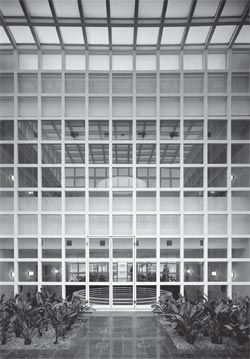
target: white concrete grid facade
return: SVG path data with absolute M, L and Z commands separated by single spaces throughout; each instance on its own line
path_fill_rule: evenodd
M 1 175 L 0 202 L 0 292 L 10 294 L 38 289 L 44 286 L 64 297 L 79 289 L 98 307 L 109 308 L 144 309 L 166 289 L 195 297 L 197 289 L 211 296 L 223 292 L 230 296 L 243 296 L 250 293 L 249 271 L 250 267 L 249 147 L 250 131 L 249 78 L 249 50 L 221 50 L 212 51 L 134 52 L 123 53 L 65 52 L 27 52 L 7 51 L 1 53 L 0 168 Z

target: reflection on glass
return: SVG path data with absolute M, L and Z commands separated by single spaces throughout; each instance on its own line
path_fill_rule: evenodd
M 208 238 L 208 258 L 226 258 L 227 256 L 227 238 Z
M 137 281 L 140 282 L 155 282 L 156 280 L 156 263 L 151 263 L 147 262 L 145 263 L 139 262 L 141 263 L 137 263 Z
M 227 281 L 227 263 L 225 262 L 209 262 L 208 265 L 208 281 L 214 282 L 215 281 Z
M 179 262 L 168 262 L 164 263 L 161 263 L 160 266 L 160 281 L 163 282 L 172 282 L 179 281 L 180 279 L 180 266 Z
M 120 262 L 114 262 L 113 265 L 113 281 L 116 282 L 131 282 L 133 279 L 133 264 L 128 262 L 124 262 L 118 261 Z
M 171 238 L 173 239 L 167 238 L 161 238 L 160 241 L 160 257 L 163 258 L 179 258 L 180 256 L 180 239 L 178 238 Z
M 47 282 L 60 282 L 61 280 L 61 263 L 59 262 L 42 262 L 42 281 Z
M 69 282 L 83 282 L 86 280 L 85 275 L 85 263 L 73 262 L 67 262 L 66 265 L 66 281 Z
M 109 238 L 90 238 L 89 243 L 89 257 L 92 258 L 108 258 L 109 256 Z
M 109 281 L 109 263 L 100 262 L 98 263 L 89 263 L 89 278 L 90 282 L 105 282 Z
M 203 267 L 204 263 L 202 262 L 184 262 L 184 281 L 187 282 L 192 282 L 203 281 Z

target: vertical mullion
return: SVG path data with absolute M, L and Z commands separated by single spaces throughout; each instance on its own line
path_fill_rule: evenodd
M 160 53 L 158 50 L 156 53 L 156 193 L 156 250 L 156 298 L 159 298 L 160 294 Z
M 109 79 L 108 77 L 109 85 L 109 140 L 109 179 L 110 177 L 109 184 L 109 213 L 108 217 L 109 223 L 109 232 L 111 235 L 109 238 L 109 280 L 110 286 L 109 284 L 110 291 L 109 296 L 110 302 L 109 300 L 110 308 L 114 307 L 113 306 L 113 236 L 113 217 L 112 198 L 111 194 L 112 194 L 113 179 L 112 172 L 113 155 L 112 150 L 112 121 L 113 115 L 112 106 L 113 102 L 112 97 L 112 51 L 109 52 Z
M 41 192 L 42 186 L 42 170 L 41 165 L 42 161 L 41 156 L 41 143 L 42 131 L 41 116 L 42 112 L 41 95 L 41 82 L 42 60 L 42 55 L 41 51 L 38 51 L 38 119 L 37 117 L 38 125 L 38 143 L 37 147 L 38 155 L 38 161 L 37 168 L 38 174 L 37 184 L 38 190 L 38 244 L 37 242 L 38 248 L 38 290 L 41 290 L 42 284 L 42 218 L 41 214 L 42 206 L 42 190 Z
M 62 274 L 61 272 L 62 280 L 62 297 L 66 299 L 66 289 L 65 285 L 66 279 L 66 274 L 65 251 L 65 222 L 66 224 L 65 217 L 65 203 L 66 199 L 65 188 L 65 51 L 62 51 L 62 63 L 61 86 L 62 99 L 61 104 L 61 111 L 62 115 L 61 120 L 61 159 L 62 163 L 61 172 L 61 210 L 62 208 L 61 215 L 61 226 L 62 236 L 61 240 L 62 266 Z
M 230 49 L 227 53 L 227 71 L 228 69 L 227 76 L 227 116 L 228 120 L 227 129 L 227 166 L 228 170 L 227 175 L 227 181 L 228 213 L 228 225 L 227 229 L 228 231 L 227 236 L 228 240 L 227 247 L 227 279 L 228 287 L 227 294 L 231 299 L 233 294 L 232 287 L 232 229 L 232 214 L 231 201 L 232 191 L 231 174 L 232 170 L 231 159 L 231 123 L 232 119 L 231 110 L 231 96 L 232 92 L 231 85 L 232 72 L 231 65 L 232 50 Z
M 18 95 L 17 97 L 18 89 L 18 76 L 17 72 L 18 66 L 18 53 L 15 49 L 13 53 L 14 59 L 14 120 L 14 166 L 13 172 L 14 176 L 14 189 L 13 187 L 14 195 L 14 233 L 13 231 L 14 237 L 14 294 L 18 293 L 19 270 L 18 265 L 18 208 L 18 180 L 19 182 L 18 175 L 18 120 L 17 122 L 18 114 Z
M 132 180 L 133 186 L 132 191 L 133 191 L 132 195 L 133 205 L 133 232 L 134 236 L 133 245 L 133 259 L 134 257 L 133 264 L 134 268 L 133 269 L 133 299 L 134 307 L 136 307 L 136 299 L 137 301 L 136 294 L 136 278 L 137 278 L 136 274 L 137 270 L 136 255 L 136 234 L 137 236 L 136 229 L 136 182 L 137 184 L 136 177 L 136 53 L 137 52 L 133 51 L 133 67 L 132 84 L 133 106 L 132 120 L 133 126 L 133 134 L 132 157 L 132 161 L 133 165 L 132 169 L 133 181 Z
M 89 294 L 90 293 L 89 288 L 90 284 L 89 279 L 89 248 L 90 244 L 89 231 L 89 53 L 90 52 L 86 51 L 85 56 L 85 190 L 85 246 L 86 269 L 85 267 L 86 274 L 85 276 L 86 282 L 86 300 L 90 301 Z
M 184 56 L 183 51 L 180 51 L 180 108 L 180 215 L 179 213 L 180 219 L 180 275 L 180 293 L 184 296 L 184 164 L 183 166 L 184 160 L 184 118 L 183 114 L 184 92 L 184 73 L 183 58 Z
M 208 131 L 207 132 L 208 126 L 208 72 L 207 67 L 208 59 L 207 61 L 208 54 L 208 50 L 204 50 L 203 60 L 204 76 L 203 74 L 204 81 L 203 85 L 204 101 L 204 115 L 203 119 L 204 123 L 203 137 L 203 164 L 204 162 L 203 171 L 204 178 L 203 183 L 203 203 L 204 217 L 203 221 L 204 227 L 203 253 L 204 261 L 204 279 L 203 277 L 204 283 L 204 294 L 208 295 L 208 183 L 207 179 L 208 167 L 207 165 L 208 161 L 208 139 L 207 135 Z

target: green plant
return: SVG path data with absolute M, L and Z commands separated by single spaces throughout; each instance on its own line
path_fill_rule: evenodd
M 24 345 L 30 345 L 32 341 L 32 338 L 35 334 L 37 332 L 41 334 L 41 329 L 45 319 L 43 313 L 43 308 L 37 302 L 34 306 L 29 299 L 17 298 L 16 302 L 15 313 L 16 317 L 22 324 L 22 332 L 21 334 L 24 339 Z
M 224 297 L 215 299 L 208 300 L 205 296 L 204 299 L 204 304 L 205 312 L 209 314 L 209 320 L 206 327 L 204 328 L 211 340 L 215 344 L 221 344 L 225 335 L 225 326 L 228 322 L 228 319 L 232 309 L 231 303 L 229 299 Z
M 249 317 L 250 313 L 249 312 L 249 308 L 250 302 L 248 297 L 239 300 L 232 306 L 232 310 L 230 314 L 228 324 L 225 325 L 225 328 L 236 338 L 237 342 L 239 345 L 243 345 L 248 342 L 249 342 L 250 338 L 250 328 Z
M 0 341 L 2 345 L 5 345 L 7 342 L 8 338 L 10 334 L 10 328 L 11 330 L 10 322 L 11 314 L 9 311 L 5 301 L 4 300 L 4 293 L 1 297 L 0 302 Z
M 62 303 L 59 303 L 55 305 L 48 303 L 46 304 L 47 310 L 47 315 L 49 320 L 55 331 L 55 340 L 54 344 L 58 344 L 58 338 L 65 335 L 66 331 L 71 329 L 72 324 L 73 325 L 77 318 L 77 312 L 73 309 L 69 308 L 66 302 Z

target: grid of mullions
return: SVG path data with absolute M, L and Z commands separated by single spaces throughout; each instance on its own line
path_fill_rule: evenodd
M 1 188 L 2 197 L 12 198 L 12 187 L 14 187 L 13 207 L 2 211 L 2 221 L 13 215 L 14 233 L 2 233 L 0 237 L 14 237 L 14 282 L 16 292 L 19 284 L 32 284 L 21 280 L 22 260 L 18 253 L 18 243 L 23 238 L 38 238 L 37 251 L 38 265 L 37 280 L 33 284 L 48 284 L 43 278 L 42 262 L 58 264 L 60 276 L 49 282 L 55 285 L 62 281 L 62 293 L 65 297 L 66 266 L 68 261 L 64 239 L 76 238 L 83 239 L 89 235 L 116 235 L 152 238 L 156 241 L 155 255 L 151 258 L 136 258 L 135 266 L 142 261 L 156 267 L 154 282 L 159 295 L 160 291 L 162 266 L 168 263 L 177 263 L 179 274 L 173 283 L 169 278 L 166 282 L 180 286 L 180 290 L 184 293 L 184 286 L 197 284 L 197 279 L 187 278 L 187 264 L 202 267 L 199 283 L 207 294 L 209 285 L 227 285 L 228 295 L 232 294 L 232 284 L 248 285 L 246 278 L 238 282 L 230 275 L 235 265 L 249 266 L 249 259 L 237 258 L 237 262 L 232 261 L 231 254 L 234 238 L 248 239 L 249 207 L 233 205 L 233 197 L 249 195 L 249 162 L 247 158 L 249 134 L 249 113 L 231 113 L 230 98 L 241 99 L 244 109 L 248 100 L 249 77 L 248 70 L 193 71 L 147 72 L 98 73 L 85 71 L 84 75 L 64 71 L 47 74 L 40 70 L 36 73 L 20 72 L 16 69 L 14 74 L 8 74 L 9 78 L 13 78 L 13 89 L 0 97 L 14 100 L 14 115 L 17 120 L 12 128 L 12 117 L 2 116 L 1 126 L 6 121 L 15 135 L 0 142 L 3 150 L 1 170 L 7 170 L 9 179 Z M 55 239 L 62 236 L 62 251 L 59 255 L 45 261 L 42 252 L 42 243 L 47 237 Z M 160 242 L 166 239 L 179 241 L 179 254 L 176 258 L 165 254 Z M 214 258 L 209 256 L 209 243 L 216 238 L 226 242 L 223 255 Z M 129 94 L 112 90 L 119 75 L 130 79 Z M 88 297 L 91 284 L 89 274 L 89 255 L 81 257 L 86 266 L 86 294 Z M 213 263 L 218 263 L 217 270 L 222 267 L 225 275 L 218 281 L 210 274 L 217 271 Z M 195 238 L 199 242 L 193 251 L 187 252 L 184 245 Z M 116 232 L 123 219 L 127 223 L 123 233 Z M 209 113 L 209 100 L 219 113 Z M 243 233 L 237 233 L 237 223 L 243 223 Z M 221 223 L 219 233 L 213 232 L 213 225 Z M 101 199 L 103 206 L 94 203 L 93 197 Z M 80 85 L 73 86 L 76 74 Z M 36 255 L 28 261 L 37 264 Z M 109 281 L 113 283 L 111 266 Z M 50 234 L 49 228 L 52 222 L 54 227 Z M 152 285 L 151 281 L 145 281 L 144 285 Z M 79 258 L 72 259 L 74 263 L 80 262 Z M 227 53 L 229 65 L 231 53 Z M 31 199 L 25 206 L 25 198 Z M 7 264 L 12 260 L 1 260 Z M 83 283 L 73 282 L 79 286 Z M 242 135 L 242 127 L 246 129 Z M 31 92 L 38 94 L 31 96 Z

